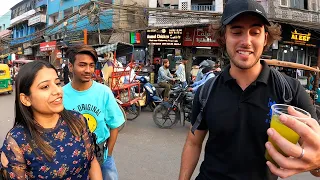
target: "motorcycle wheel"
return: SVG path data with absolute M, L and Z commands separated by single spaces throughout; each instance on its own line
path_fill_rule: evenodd
M 124 110 L 120 105 L 119 103 L 119 107 L 124 117 L 125 122 L 118 128 L 118 132 L 119 132 L 125 127 L 127 119 L 126 114 L 126 112 Z
M 160 104 L 154 109 L 153 114 L 153 119 L 156 125 L 160 128 L 164 129 L 168 129 L 175 125 L 178 122 L 180 113 L 178 112 L 180 111 L 174 111 L 172 108 L 168 109 L 162 105 Z
M 141 105 L 140 107 L 139 102 L 137 102 L 128 107 L 126 109 L 127 120 L 130 120 L 131 121 L 135 119 L 140 115 L 141 111 Z
M 148 105 L 152 112 L 153 110 L 154 112 L 154 110 L 158 104 L 159 103 L 152 102 L 151 101 Z

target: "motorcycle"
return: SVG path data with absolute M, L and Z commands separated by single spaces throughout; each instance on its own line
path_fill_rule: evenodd
M 149 106 L 149 108 L 153 111 L 157 105 L 158 105 L 164 100 L 157 95 L 157 91 L 155 87 L 150 83 L 148 81 L 148 77 L 142 76 L 136 79 L 143 85 L 139 88 L 143 88 L 139 90 L 141 91 L 139 92 L 143 92 L 143 96 L 142 99 L 144 102 L 144 106 Z
M 192 104 L 194 96 L 195 95 L 187 91 L 188 87 L 184 87 L 180 83 L 179 86 L 176 86 L 172 88 L 170 95 L 169 101 L 165 102 L 163 102 L 157 106 L 153 112 L 153 119 L 156 125 L 160 128 L 167 129 L 165 128 L 170 128 L 179 122 L 181 123 L 182 121 L 183 126 L 185 125 L 185 121 L 186 121 L 190 122 L 192 109 Z

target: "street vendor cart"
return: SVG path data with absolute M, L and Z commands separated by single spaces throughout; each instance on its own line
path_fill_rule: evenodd
M 137 118 L 140 114 L 141 110 L 139 103 L 141 97 L 140 92 L 140 83 L 135 81 L 130 81 L 132 72 L 131 74 L 132 69 L 128 64 L 133 61 L 133 45 L 121 42 L 116 42 L 118 43 L 111 44 L 101 47 L 97 48 L 96 50 L 99 56 L 103 56 L 105 63 L 104 67 L 102 69 L 103 78 L 105 84 L 109 86 L 113 92 L 118 102 L 125 111 L 128 120 L 133 120 Z

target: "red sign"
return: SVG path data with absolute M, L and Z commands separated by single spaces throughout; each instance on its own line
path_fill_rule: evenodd
M 40 43 L 40 51 L 42 52 L 47 51 L 51 51 L 55 49 L 56 47 L 56 41 L 52 41 L 50 42 L 46 42 Z
M 218 44 L 213 38 L 214 35 L 210 32 L 208 27 L 204 27 L 202 28 L 185 28 L 183 35 L 183 46 L 187 46 L 206 47 L 216 47 L 220 46 Z

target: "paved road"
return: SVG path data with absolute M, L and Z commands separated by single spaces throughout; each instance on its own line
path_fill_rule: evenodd
M 115 159 L 119 172 L 120 180 L 138 180 L 142 179 L 149 180 L 173 180 L 177 179 L 179 171 L 181 151 L 188 131 L 188 127 L 183 127 L 179 124 L 171 130 L 163 130 L 156 127 L 151 118 L 151 113 L 145 110 L 138 119 L 127 123 L 127 125 L 120 134 L 114 152 Z M 1 116 L 0 121 L 0 143 L 2 143 L 6 133 L 12 127 L 14 114 L 13 106 L 14 106 L 14 95 L 0 95 L 0 112 Z M 288 179 L 291 180 L 314 180 L 318 178 L 313 177 L 307 173 Z M 199 170 L 199 164 L 196 171 L 197 173 Z M 201 160 L 203 157 L 202 153 Z

